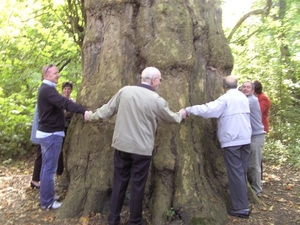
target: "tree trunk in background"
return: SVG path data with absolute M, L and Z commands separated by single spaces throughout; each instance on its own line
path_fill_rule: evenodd
M 162 73 L 162 82 L 158 93 L 169 102 L 170 108 L 174 111 L 193 104 L 201 104 L 215 99 L 222 94 L 222 78 L 230 73 L 233 66 L 233 59 L 221 26 L 220 0 L 140 0 L 112 0 L 108 1 L 86 0 L 84 8 L 87 19 L 85 36 L 82 49 L 83 61 L 83 79 L 77 101 L 93 110 L 105 104 L 122 86 L 139 84 L 141 71 L 148 66 L 156 66 Z M 216 121 L 212 119 L 208 120 L 191 116 L 179 125 L 159 125 L 152 163 L 146 187 L 144 209 L 149 208 L 152 216 L 152 225 L 164 225 L 166 213 L 172 209 L 184 220 L 185 224 L 224 224 L 227 218 L 226 207 L 229 207 L 226 171 L 222 153 L 216 134 Z M 58 218 L 74 217 L 88 214 L 92 212 L 108 213 L 108 209 L 112 184 L 114 150 L 111 145 L 115 119 L 85 123 L 81 115 L 75 115 L 69 128 L 64 149 L 67 155 L 66 167 L 70 182 L 67 195 L 61 208 L 58 212 Z

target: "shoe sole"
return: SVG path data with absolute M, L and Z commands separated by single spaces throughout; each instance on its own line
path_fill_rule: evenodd
M 56 210 L 60 208 L 61 207 L 56 208 L 50 207 L 41 207 L 42 210 Z
M 58 210 L 60 208 L 51 208 L 53 207 L 49 208 L 43 208 L 41 207 L 42 210 Z
M 233 213 L 228 212 L 229 215 L 236 217 L 247 219 L 249 218 L 249 215 L 235 214 L 231 214 Z
M 45 206 L 41 206 L 42 211 L 43 210 L 48 210 L 46 209 L 52 210 L 56 210 L 60 208 L 62 204 L 61 203 L 59 207 L 53 207 L 53 204 L 50 205 L 46 207 Z

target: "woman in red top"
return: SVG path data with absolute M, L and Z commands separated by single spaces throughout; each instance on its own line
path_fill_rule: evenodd
M 264 129 L 268 134 L 269 130 L 269 121 L 268 119 L 270 107 L 271 103 L 269 98 L 262 92 L 263 88 L 261 83 L 260 82 L 256 80 L 257 81 L 254 81 L 255 90 L 254 93 L 256 97 L 257 97 L 259 101 L 260 107 L 262 114 L 262 122 L 264 126 Z

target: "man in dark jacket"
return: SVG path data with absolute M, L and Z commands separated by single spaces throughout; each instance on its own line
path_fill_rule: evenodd
M 64 128 L 65 123 L 64 116 L 64 109 L 75 113 L 86 114 L 86 109 L 58 93 L 56 89 L 56 84 L 58 83 L 59 71 L 57 67 L 53 65 L 48 65 L 43 67 L 42 73 L 44 79 L 38 93 L 38 99 L 37 103 L 38 107 L 39 117 L 38 129 L 35 136 L 38 138 L 41 145 L 42 153 L 42 165 L 40 177 L 40 203 L 42 209 L 58 209 L 62 204 L 54 199 L 54 176 L 57 169 L 58 159 L 62 145 L 64 135 L 65 137 Z

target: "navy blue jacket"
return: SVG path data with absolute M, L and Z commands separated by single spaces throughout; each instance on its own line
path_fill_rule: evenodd
M 57 92 L 56 88 L 49 85 L 43 83 L 39 89 L 38 94 L 38 105 L 39 119 L 38 130 L 47 133 L 51 133 L 64 130 L 65 121 L 64 116 L 64 109 L 71 112 L 83 114 L 84 115 L 86 108 L 79 105 L 75 103 L 71 100 L 63 96 Z

